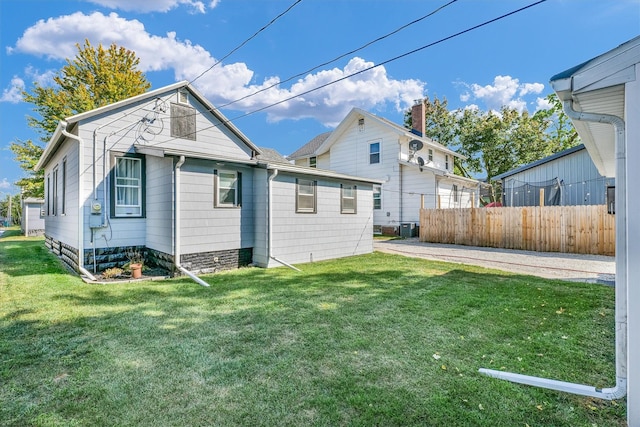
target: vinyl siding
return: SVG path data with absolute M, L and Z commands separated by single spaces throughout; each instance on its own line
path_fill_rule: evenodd
M 173 202 L 174 204 L 173 162 L 171 158 L 161 158 L 150 156 L 146 156 L 146 237 L 147 247 L 169 254 L 173 254 Z
M 373 232 L 372 211 L 372 184 L 357 183 L 357 214 L 340 214 L 340 184 L 354 184 L 342 181 L 316 178 L 317 213 L 296 213 L 296 176 L 291 174 L 280 174 L 273 182 L 272 200 L 273 204 L 273 251 L 274 256 L 288 263 L 301 263 L 354 255 L 373 252 L 372 237 Z M 271 261 L 270 266 L 278 265 Z M 304 175 L 304 179 L 310 178 Z
M 53 195 L 48 194 L 47 182 L 46 180 L 48 176 L 53 178 L 53 170 L 57 166 L 59 171 L 58 186 L 58 206 L 57 215 L 46 215 L 47 203 L 46 198 L 44 206 L 45 214 L 44 218 L 46 230 L 46 234 L 55 239 L 76 248 L 78 247 L 78 230 L 77 221 L 79 214 L 78 189 L 78 143 L 72 140 L 67 139 L 53 157 L 45 169 L 45 193 L 47 199 Z M 66 158 L 66 188 L 65 201 L 66 207 L 64 216 L 62 213 L 62 195 L 63 191 L 62 172 L 62 163 L 64 158 Z M 53 201 L 49 199 L 49 204 Z
M 338 172 L 375 179 L 379 179 L 387 181 L 382 185 L 382 209 L 374 211 L 374 223 L 378 225 L 400 225 L 400 167 L 398 163 L 398 136 L 387 128 L 374 121 L 367 120 L 364 131 L 359 130 L 356 122 L 342 134 L 340 138 L 330 149 L 330 169 Z M 380 164 L 370 164 L 369 147 L 372 142 L 380 142 Z
M 109 218 L 107 228 L 96 229 L 93 244 L 91 240 L 91 231 L 89 227 L 90 205 L 94 192 L 93 175 L 95 170 L 97 199 L 102 203 L 105 193 L 107 204 L 103 209 L 104 214 L 110 215 L 110 191 L 111 155 L 121 153 L 134 153 L 134 145 L 166 149 L 183 150 L 196 154 L 215 155 L 245 161 L 251 159 L 251 150 L 215 118 L 190 95 L 189 100 L 196 113 L 196 141 L 171 137 L 170 121 L 171 103 L 177 100 L 176 91 L 169 91 L 159 97 L 165 107 L 165 111 L 153 111 L 156 100 L 147 100 L 82 121 L 76 126 L 85 145 L 82 171 L 85 231 L 84 248 L 144 245 L 172 254 L 172 173 L 171 160 L 145 155 L 146 173 L 145 218 Z M 203 236 L 194 236 L 194 252 L 199 247 L 211 247 L 211 242 L 205 242 Z M 94 154 L 93 132 L 98 128 Z M 245 237 L 232 239 L 252 242 L 252 238 Z M 144 117 L 153 119 L 153 123 L 142 121 Z M 245 198 L 249 200 L 251 196 L 249 191 Z M 107 173 L 103 177 L 103 165 Z
M 268 192 L 267 188 L 268 184 L 268 173 L 266 169 L 254 169 L 253 173 L 254 177 L 253 181 L 254 207 L 254 220 L 253 224 L 254 238 L 253 258 L 254 264 L 263 267 L 267 267 L 269 263 L 268 244 L 268 204 Z
M 215 162 L 209 161 L 187 159 L 181 170 L 181 250 L 183 254 L 253 247 L 254 240 L 253 225 L 254 216 L 253 207 L 253 170 L 245 167 L 225 164 L 223 169 L 230 170 L 236 170 L 242 172 L 242 208 L 226 208 L 214 207 L 214 169 L 219 168 Z

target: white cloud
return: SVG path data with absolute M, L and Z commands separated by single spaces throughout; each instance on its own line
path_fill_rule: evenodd
M 97 12 L 88 15 L 79 12 L 69 15 L 40 21 L 27 29 L 11 50 L 61 60 L 74 57 L 77 52 L 75 44 L 87 38 L 94 45 L 115 43 L 135 52 L 140 59 L 140 69 L 145 72 L 164 70 L 173 70 L 176 80 L 193 80 L 216 63 L 216 59 L 204 48 L 187 40 L 180 40 L 174 31 L 164 36 L 153 35 L 147 32 L 140 21 L 124 19 L 115 13 L 107 15 Z M 322 70 L 298 80 L 288 88 L 277 85 L 270 89 L 236 103 L 231 108 L 245 112 L 254 111 L 354 73 L 364 71 L 359 75 L 282 103 L 266 110 L 270 121 L 314 117 L 327 126 L 336 125 L 352 107 L 370 108 L 392 103 L 399 112 L 413 104 L 414 99 L 422 98 L 424 91 L 424 83 L 418 80 L 394 80 L 389 78 L 384 67 L 363 71 L 375 64 L 356 57 L 348 62 L 343 69 L 337 68 Z M 217 65 L 197 80 L 194 85 L 216 105 L 221 105 L 254 93 L 279 82 L 281 78 L 276 76 L 267 77 L 260 83 L 252 83 L 255 74 L 244 62 Z
M 13 185 L 6 179 L 8 178 L 3 178 L 1 182 L 0 180 L 0 189 L 4 190 L 8 189 Z
M 18 103 L 22 101 L 22 93 L 25 88 L 25 84 L 23 80 L 15 75 L 11 80 L 9 88 L 4 89 L 0 98 L 0 102 Z
M 206 6 L 202 1 L 192 0 L 86 0 L 92 3 L 113 9 L 118 9 L 126 11 L 132 11 L 145 13 L 150 12 L 167 12 L 182 5 L 190 7 L 193 12 L 202 13 L 206 13 Z M 218 1 L 211 1 L 209 7 L 212 8 L 217 7 Z
M 482 100 L 489 110 L 498 111 L 504 106 L 510 107 L 523 112 L 527 106 L 527 102 L 523 97 L 530 94 L 540 94 L 544 89 L 544 85 L 540 83 L 520 83 L 519 79 L 508 76 L 495 76 L 493 84 L 482 86 L 476 83 L 463 85 L 469 90 L 460 96 L 461 102 L 468 102 L 472 100 Z
M 541 110 L 547 110 L 551 108 L 552 104 L 548 101 L 546 97 L 538 97 L 536 100 L 536 111 Z

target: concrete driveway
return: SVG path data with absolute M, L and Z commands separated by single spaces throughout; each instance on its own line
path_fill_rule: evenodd
M 532 275 L 550 279 L 596 283 L 611 285 L 615 284 L 615 257 L 526 251 L 455 245 L 425 243 L 419 242 L 417 238 L 383 241 L 374 239 L 374 250 L 382 252 L 392 253 L 421 258 L 479 266 L 522 274 Z

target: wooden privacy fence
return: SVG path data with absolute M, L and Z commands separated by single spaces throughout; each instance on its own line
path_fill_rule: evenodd
M 615 253 L 615 215 L 608 214 L 606 205 L 592 205 L 588 206 L 557 206 L 511 207 L 455 209 L 421 209 L 420 218 L 419 239 L 423 242 L 456 244 L 536 251 L 608 255 L 612 257 Z

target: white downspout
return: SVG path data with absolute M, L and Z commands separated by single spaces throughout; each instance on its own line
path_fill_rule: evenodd
M 524 384 L 582 395 L 611 400 L 619 399 L 626 395 L 627 387 L 627 264 L 627 257 L 617 255 L 626 253 L 627 240 L 626 160 L 625 121 L 619 117 L 613 115 L 578 112 L 573 109 L 571 101 L 563 101 L 564 112 L 573 120 L 610 124 L 614 126 L 616 154 L 616 249 L 615 313 L 616 335 L 615 341 L 616 353 L 616 385 L 612 388 L 597 389 L 595 387 L 505 372 L 481 368 L 479 372 L 489 376 L 514 382 Z
M 180 265 L 180 257 L 181 256 L 180 249 L 181 244 L 180 239 L 180 207 L 181 203 L 180 198 L 181 191 L 180 190 L 180 169 L 185 161 L 185 156 L 180 156 L 179 160 L 176 164 L 175 168 L 174 197 L 175 202 L 174 215 L 174 264 L 177 269 L 188 276 L 197 283 L 205 287 L 209 287 L 209 284 L 185 268 Z
M 97 281 L 97 279 L 88 271 L 84 268 L 84 204 L 82 199 L 83 197 L 83 177 L 80 175 L 83 168 L 79 166 L 78 171 L 78 242 L 78 271 L 93 281 Z M 84 141 L 78 136 L 71 134 L 66 130 L 67 122 L 61 120 L 61 131 L 63 135 L 78 142 L 78 158 L 81 166 L 84 162 Z
M 267 195 L 268 199 L 267 201 L 268 207 L 267 213 L 268 213 L 267 223 L 268 223 L 267 229 L 268 237 L 268 254 L 267 267 L 270 258 L 281 264 L 296 271 L 301 271 L 301 270 L 273 256 L 272 251 L 273 244 L 272 235 L 273 235 L 272 228 L 272 181 L 279 173 L 278 169 L 273 169 L 273 173 L 269 176 L 268 181 Z

